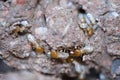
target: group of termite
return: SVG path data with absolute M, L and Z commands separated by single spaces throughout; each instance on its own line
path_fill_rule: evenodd
M 49 52 L 47 52 L 47 56 L 51 58 L 58 59 L 65 59 L 73 61 L 72 57 L 81 57 L 85 54 L 92 53 L 94 49 L 92 46 L 82 46 L 76 45 L 78 46 L 70 47 L 73 49 L 69 49 L 69 46 L 68 48 L 64 47 L 59 46 L 61 47 L 59 47 L 55 50 L 50 47 Z M 32 50 L 33 50 L 38 53 L 45 53 L 45 48 L 44 47 L 39 45 L 39 43 L 35 37 L 30 33 L 27 33 L 27 37 L 28 41 L 30 44 L 32 48 Z M 19 24 L 15 25 L 15 27 L 12 31 L 13 35 L 14 33 L 14 37 L 17 36 L 19 35 L 17 34 L 22 34 L 26 33 L 28 29 L 27 30 L 28 27 L 21 25 L 17 25 Z M 67 59 L 70 57 L 71 57 L 71 59 Z
M 33 50 L 37 53 L 44 53 L 50 58 L 55 59 L 59 59 L 66 60 L 66 61 L 74 64 L 75 66 L 76 72 L 83 74 L 82 76 L 84 76 L 85 72 L 84 74 L 85 70 L 81 68 L 83 67 L 81 66 L 80 65 L 75 59 L 77 56 L 77 58 L 81 57 L 86 54 L 92 53 L 94 51 L 94 47 L 89 45 L 88 47 L 88 45 L 80 46 L 79 45 L 75 46 L 70 49 L 66 47 L 58 47 L 57 49 L 53 49 L 51 48 L 47 51 L 49 52 L 45 52 L 45 47 L 39 45 L 39 43 L 35 37 L 30 33 L 29 33 L 28 29 L 29 31 L 30 27 L 26 21 L 22 21 L 18 23 L 13 25 L 15 27 L 13 28 L 12 29 L 12 34 L 13 32 L 14 36 L 17 36 L 19 34 L 27 33 L 27 37 L 28 41 L 30 44 L 32 48 L 32 50 Z M 77 21 L 79 22 L 77 22 L 81 30 L 83 30 L 84 33 L 89 37 L 93 36 L 95 29 L 97 25 L 97 22 L 92 15 L 92 14 L 84 12 L 86 13 L 83 13 L 79 12 L 78 15 L 78 19 Z

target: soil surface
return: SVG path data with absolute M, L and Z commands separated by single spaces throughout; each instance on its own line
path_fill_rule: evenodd
M 120 0 L 0 0 L 0 80 L 120 80 Z

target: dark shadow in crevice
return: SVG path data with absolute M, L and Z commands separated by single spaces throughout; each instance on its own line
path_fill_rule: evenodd
M 79 7 L 78 10 L 79 13 L 86 14 L 87 13 L 86 10 L 85 10 L 81 7 Z
M 100 71 L 98 71 L 94 68 L 90 68 L 89 71 L 88 75 L 87 73 L 86 75 L 86 79 L 84 80 L 90 80 L 95 79 L 93 80 L 99 79 L 99 77 Z
M 0 0 L 1 1 L 6 2 L 8 0 Z
M 66 74 L 62 74 L 62 80 L 78 80 L 78 77 L 71 77 Z
M 16 69 L 17 68 L 11 67 L 4 62 L 3 59 L 0 59 L 0 73 L 4 74 L 5 73 L 19 71 Z

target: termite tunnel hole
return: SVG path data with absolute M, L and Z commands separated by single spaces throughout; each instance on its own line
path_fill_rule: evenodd
M 6 2 L 8 0 L 0 0 L 1 1 Z
M 77 2 L 73 2 L 73 3 L 75 6 L 78 12 L 79 13 L 86 14 L 87 13 L 86 10 L 82 7 L 84 6 L 80 4 Z
M 79 8 L 77 9 L 79 13 L 86 14 L 87 13 L 85 9 L 84 10 L 82 6 L 79 6 L 81 7 L 77 7 Z
M 66 74 L 62 74 L 62 80 L 78 80 L 78 77 L 70 77 L 70 76 Z
M 99 78 L 100 72 L 101 71 L 97 71 L 95 68 L 91 68 L 90 67 L 89 72 L 90 73 L 86 74 L 86 78 L 89 78 L 87 79 L 92 78 Z

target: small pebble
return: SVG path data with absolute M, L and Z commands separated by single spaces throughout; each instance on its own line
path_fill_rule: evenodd
M 7 23 L 6 21 L 2 21 L 0 24 L 5 27 Z
M 24 26 L 29 26 L 29 25 L 28 21 L 21 21 L 21 24 Z
M 106 80 L 106 78 L 104 74 L 102 73 L 100 73 L 99 78 L 100 76 L 100 80 Z
M 47 28 L 45 27 L 38 27 L 40 28 L 36 28 L 35 31 L 36 34 L 43 35 L 47 33 Z
M 111 12 L 111 13 L 115 18 L 120 16 L 119 15 L 117 12 L 116 12 Z
M 51 52 L 47 52 L 47 57 L 51 58 Z
M 111 68 L 112 74 L 119 75 L 120 75 L 120 59 L 116 59 L 114 60 L 113 60 Z

